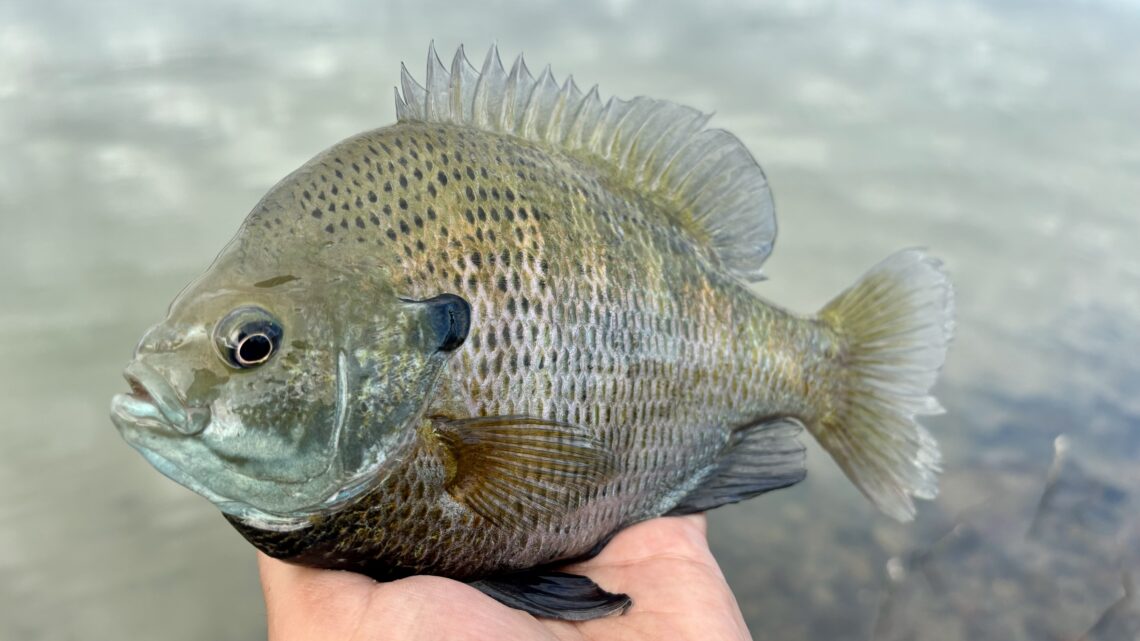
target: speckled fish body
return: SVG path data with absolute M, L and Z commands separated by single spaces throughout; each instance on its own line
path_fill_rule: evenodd
M 739 141 L 722 131 L 703 129 L 706 116 L 650 98 L 606 104 L 544 74 L 534 80 L 520 62 L 506 75 L 493 51 L 480 73 L 470 69 L 460 51 L 449 73 L 431 53 L 426 89 L 405 76 L 399 123 L 340 142 L 280 182 L 259 203 L 213 266 L 175 301 L 167 320 L 147 333 L 127 374 L 134 393 L 116 397 L 112 413 L 125 438 L 166 474 L 214 501 L 249 541 L 273 556 L 308 565 L 356 570 L 383 579 L 427 572 L 475 582 L 503 601 L 545 616 L 588 618 L 628 606 L 548 611 L 504 596 L 485 580 L 588 554 L 623 527 L 655 516 L 706 510 L 802 480 L 804 450 L 795 438 L 805 425 L 873 502 L 899 519 L 913 515 L 912 497 L 934 496 L 938 448 L 914 417 L 939 410 L 929 393 L 950 338 L 951 294 L 937 262 L 914 250 L 887 259 L 815 316 L 793 316 L 749 291 L 776 234 L 766 180 Z
M 624 188 L 584 162 L 505 135 L 476 132 L 450 125 L 408 123 L 364 134 L 335 147 L 277 188 L 283 203 L 263 207 L 249 218 L 248 233 L 260 240 L 298 236 L 396 275 L 404 295 L 417 300 L 448 291 L 471 301 L 471 335 L 448 363 L 424 412 L 425 420 L 487 416 L 530 416 L 587 428 L 611 459 L 612 470 L 593 482 L 555 495 L 566 509 L 538 512 L 529 527 L 501 527 L 487 523 L 448 494 L 448 455 L 428 426 L 409 448 L 405 464 L 352 509 L 320 520 L 296 540 L 306 556 L 356 566 L 362 552 L 382 567 L 469 577 L 491 569 L 517 569 L 583 553 L 619 527 L 670 511 L 700 473 L 713 463 L 734 430 L 780 416 L 814 417 L 823 405 L 827 345 L 836 344 L 826 327 L 768 306 L 713 266 L 703 250 L 671 227 L 651 200 Z M 328 526 L 335 535 L 315 534 Z

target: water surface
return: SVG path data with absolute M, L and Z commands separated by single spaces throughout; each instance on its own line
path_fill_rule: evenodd
M 1136 639 L 1140 606 L 1124 597 L 1124 575 L 1140 565 L 1140 251 L 1140 74 L 1140 6 L 1114 2 L 872 2 L 853 7 L 825 2 L 727 3 L 496 3 L 493 12 L 447 3 L 255 2 L 25 2 L 0 5 L 0 536 L 0 639 L 253 639 L 265 634 L 252 551 L 206 502 L 162 478 L 118 438 L 107 417 L 108 398 L 125 387 L 119 374 L 142 330 L 159 319 L 172 296 L 207 265 L 260 196 L 278 179 L 333 141 L 394 120 L 391 92 L 401 59 L 418 71 L 430 38 L 445 52 L 464 42 L 477 57 L 494 41 L 507 57 L 524 50 L 535 69 L 546 62 L 609 95 L 655 95 L 717 112 L 714 123 L 737 132 L 762 162 L 776 191 L 782 233 L 759 293 L 796 310 L 813 311 L 882 257 L 901 247 L 922 245 L 946 260 L 959 292 L 959 330 L 939 392 L 949 414 L 927 421 L 947 455 L 942 495 L 906 526 L 877 515 L 818 448 L 809 449 L 809 480 L 791 489 L 713 513 L 711 538 L 757 639 L 997 640 Z

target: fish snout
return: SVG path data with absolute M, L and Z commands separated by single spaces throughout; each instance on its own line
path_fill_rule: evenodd
M 186 327 L 173 327 L 164 322 L 149 328 L 135 347 L 135 357 L 150 353 L 172 352 L 183 346 L 192 335 Z
M 191 436 L 202 432 L 210 421 L 210 410 L 204 407 L 190 407 L 168 379 L 157 370 L 141 360 L 134 360 L 124 371 L 124 376 L 131 388 L 131 392 L 120 401 L 116 398 L 116 405 L 122 407 L 126 413 L 140 419 L 158 419 L 183 435 Z

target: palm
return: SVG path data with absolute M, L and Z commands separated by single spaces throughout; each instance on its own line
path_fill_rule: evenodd
M 570 571 L 587 575 L 608 591 L 629 593 L 635 604 L 626 614 L 577 623 L 540 619 L 502 605 L 465 584 L 439 577 L 419 576 L 382 584 L 356 574 L 297 567 L 259 555 L 262 582 L 265 592 L 271 641 L 338 639 L 357 641 L 435 639 L 558 640 L 719 639 L 746 639 L 750 638 L 733 596 L 707 546 L 704 515 L 654 519 L 623 531 L 595 558 L 572 567 Z

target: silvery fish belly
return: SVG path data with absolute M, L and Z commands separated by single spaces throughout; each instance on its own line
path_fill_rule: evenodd
M 582 620 L 625 610 L 631 597 L 607 592 L 588 578 L 550 571 L 551 563 L 595 554 L 617 530 L 652 517 L 703 511 L 796 483 L 806 475 L 799 433 L 806 427 L 874 505 L 900 520 L 914 516 L 913 498 L 934 497 L 939 448 L 915 417 L 941 411 L 930 392 L 945 357 L 952 326 L 952 292 L 939 262 L 914 249 L 887 258 L 813 316 L 794 316 L 750 292 L 776 237 L 773 204 L 764 173 L 736 137 L 706 126 L 707 115 L 649 97 L 601 102 L 595 89 L 583 94 L 570 79 L 558 85 L 547 69 L 535 79 L 520 58 L 507 72 L 493 48 L 479 71 L 459 52 L 448 70 L 431 50 L 424 87 L 403 72 L 396 124 L 344 140 L 283 179 L 263 198 L 210 268 L 175 300 L 166 318 L 143 337 L 125 374 L 131 390 L 114 398 L 111 415 L 124 438 L 164 474 L 214 502 L 249 541 L 268 554 L 299 564 L 360 571 L 381 580 L 428 572 L 467 581 L 500 601 L 540 616 Z

